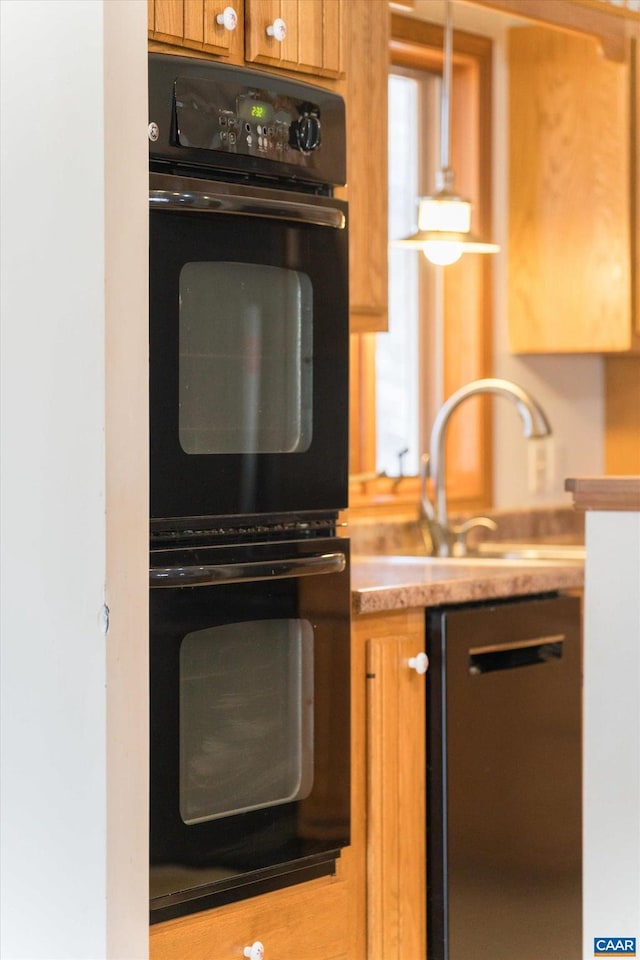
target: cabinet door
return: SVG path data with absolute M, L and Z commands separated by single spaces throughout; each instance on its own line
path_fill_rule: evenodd
M 385 331 L 388 326 L 387 266 L 388 231 L 387 220 L 387 97 L 389 50 L 389 12 L 387 4 L 362 0 L 349 0 L 346 11 L 345 35 L 348 189 L 350 212 L 350 312 L 352 332 Z
M 193 50 L 216 54 L 238 63 L 243 63 L 243 0 L 149 0 L 149 35 L 155 41 L 183 47 L 187 55 Z M 219 23 L 218 16 L 225 19 Z
M 634 345 L 631 315 L 630 81 L 628 64 L 603 60 L 594 39 L 539 27 L 512 29 L 509 40 L 510 149 L 508 270 L 510 342 L 514 352 L 609 352 L 630 350 Z
M 153 7 L 153 26 L 150 19 L 149 25 L 154 41 L 182 45 L 184 38 L 184 14 L 185 0 L 155 0 L 149 7 Z
M 409 661 L 424 649 L 424 612 L 420 610 L 394 619 L 368 618 L 373 622 L 360 628 L 370 634 L 367 640 L 367 849 L 368 957 L 389 960 L 424 957 L 426 952 L 425 696 L 425 677 L 409 666 Z
M 322 77 L 336 77 L 342 72 L 341 39 L 341 29 L 343 0 L 245 0 L 245 60 L 318 75 Z
M 234 62 L 242 63 L 243 47 L 243 7 L 242 0 L 203 0 L 185 0 L 185 45 L 231 58 Z M 218 17 L 223 18 L 223 23 L 218 23 Z M 231 26 L 235 21 L 236 27 Z

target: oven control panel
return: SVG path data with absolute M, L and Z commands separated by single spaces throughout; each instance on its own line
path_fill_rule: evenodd
M 149 54 L 149 124 L 150 158 L 206 167 L 302 178 L 334 185 L 345 183 L 345 114 L 343 99 L 331 91 L 285 78 L 212 62 L 155 54 Z
M 176 91 L 176 130 L 177 142 L 182 146 L 199 146 L 204 149 L 229 150 L 254 155 L 263 155 L 278 159 L 285 158 L 289 150 L 297 150 L 307 155 L 321 146 L 321 122 L 319 106 L 310 102 L 291 104 L 279 100 L 274 104 L 265 99 L 265 92 L 260 90 L 249 90 L 238 97 L 236 111 L 219 107 L 217 129 L 214 121 L 210 130 L 204 132 L 206 142 L 197 144 L 193 140 L 193 116 L 188 97 L 180 97 Z M 196 132 L 201 129 L 196 119 Z

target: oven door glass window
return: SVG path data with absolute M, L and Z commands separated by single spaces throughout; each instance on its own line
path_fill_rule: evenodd
M 179 791 L 180 813 L 184 823 L 193 824 L 303 799 L 309 795 L 313 782 L 313 628 L 305 619 L 274 619 L 216 626 L 187 634 L 181 644 L 179 665 L 180 679 L 180 764 Z
M 307 451 L 312 440 L 313 296 L 310 278 L 303 272 L 270 265 L 233 262 L 188 262 L 181 268 L 179 284 L 179 441 L 186 454 L 227 454 L 294 453 Z

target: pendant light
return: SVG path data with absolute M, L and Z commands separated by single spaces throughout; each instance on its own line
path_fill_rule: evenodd
M 436 175 L 436 193 L 418 199 L 418 230 L 410 236 L 394 243 L 403 246 L 421 248 L 429 261 L 438 265 L 448 265 L 457 261 L 463 253 L 495 253 L 501 248 L 495 244 L 482 242 L 470 232 L 471 202 L 455 193 L 453 185 L 454 175 L 450 165 L 451 123 L 451 87 L 453 44 L 451 1 L 446 0 L 446 19 L 444 35 L 444 55 L 441 97 L 440 167 Z

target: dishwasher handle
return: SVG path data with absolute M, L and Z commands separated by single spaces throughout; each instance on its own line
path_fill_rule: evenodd
M 545 664 L 563 658 L 563 644 L 566 639 L 565 634 L 554 634 L 503 644 L 498 644 L 469 648 L 469 675 L 477 676 L 492 672 L 528 667 Z
M 341 573 L 346 569 L 346 557 L 344 553 L 339 552 L 282 559 L 222 564 L 183 566 L 152 567 L 149 572 L 150 588 L 173 588 L 207 586 L 232 583 L 291 578 L 314 575 Z

